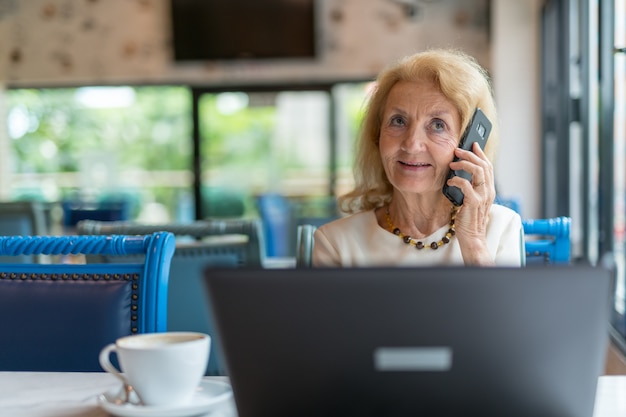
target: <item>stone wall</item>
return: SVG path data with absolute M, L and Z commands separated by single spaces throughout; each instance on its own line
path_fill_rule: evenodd
M 9 86 L 35 86 L 174 83 L 205 85 L 235 85 L 369 79 L 389 63 L 403 56 L 428 47 L 456 46 L 473 55 L 486 67 L 490 67 L 489 22 L 489 0 L 317 0 L 318 59 L 310 61 L 262 61 L 210 62 L 183 64 L 173 62 L 170 21 L 169 0 L 0 0 L 0 81 Z

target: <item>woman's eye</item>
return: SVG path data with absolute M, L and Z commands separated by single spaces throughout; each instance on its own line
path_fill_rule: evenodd
M 405 124 L 405 122 L 403 118 L 399 116 L 398 116 L 391 118 L 391 125 L 394 126 L 404 126 Z
M 435 120 L 431 122 L 431 124 L 432 128 L 436 131 L 444 131 L 446 126 L 444 122 L 440 120 Z

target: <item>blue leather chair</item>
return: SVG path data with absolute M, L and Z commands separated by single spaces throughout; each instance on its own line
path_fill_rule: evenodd
M 126 200 L 112 200 L 91 202 L 79 200 L 67 200 L 62 202 L 63 214 L 63 225 L 66 229 L 71 230 L 75 227 L 78 222 L 82 220 L 89 219 L 107 221 L 122 221 L 130 219 L 131 202 Z
M 266 239 L 266 255 L 269 257 L 287 257 L 291 255 L 293 251 L 293 241 L 290 235 L 290 228 L 293 217 L 293 208 L 288 198 L 280 194 L 274 193 L 261 194 L 257 199 L 257 205 L 259 214 L 262 220 Z
M 526 263 L 561 264 L 568 264 L 571 260 L 571 217 L 555 217 L 557 218 L 535 219 L 525 219 L 522 221 L 524 233 L 524 242 L 526 253 Z
M 36 254 L 56 255 L 103 254 L 114 256 L 133 254 L 145 254 L 145 260 L 139 263 L 79 264 L 36 264 L 0 263 L 0 371 L 102 371 L 98 359 L 100 349 L 120 337 L 137 333 L 158 332 L 165 331 L 167 326 L 167 294 L 170 264 L 175 248 L 175 239 L 171 233 L 160 232 L 145 236 L 30 236 L 0 237 L 0 255 L 13 256 Z
M 77 233 L 82 234 L 105 235 L 110 234 L 141 234 L 150 233 L 160 230 L 173 233 L 177 239 L 176 250 L 171 263 L 171 277 L 168 292 L 168 307 L 167 330 L 172 331 L 197 331 L 209 334 L 213 337 L 210 357 L 206 375 L 225 375 L 225 369 L 214 325 L 211 318 L 212 311 L 205 296 L 203 273 L 206 269 L 231 267 L 262 268 L 265 252 L 263 229 L 261 221 L 257 219 L 212 219 L 187 223 L 175 223 L 156 225 L 140 224 L 133 222 L 110 222 L 86 220 L 77 223 Z M 107 263 L 109 259 L 101 259 Z M 129 262 L 133 257 L 127 257 Z

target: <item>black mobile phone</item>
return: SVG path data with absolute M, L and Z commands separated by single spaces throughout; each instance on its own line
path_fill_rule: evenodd
M 474 143 L 478 142 L 482 150 L 484 148 L 492 128 L 492 124 L 480 108 L 477 108 L 459 143 L 459 147 L 465 150 L 471 150 Z M 450 170 L 444 184 L 443 191 L 444 194 L 454 205 L 459 206 L 463 204 L 464 195 L 461 190 L 457 187 L 447 185 L 447 180 L 455 176 L 459 176 L 471 182 L 471 174 L 463 170 Z M 454 161 L 460 160 L 455 156 Z

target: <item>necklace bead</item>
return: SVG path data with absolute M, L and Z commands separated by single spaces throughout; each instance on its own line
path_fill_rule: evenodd
M 451 216 L 448 230 L 441 240 L 425 245 L 422 241 L 415 239 L 408 235 L 403 234 L 399 228 L 394 225 L 391 219 L 388 204 L 385 213 L 388 226 L 390 231 L 395 235 L 399 236 L 404 242 L 404 243 L 413 245 L 416 249 L 420 250 L 425 248 L 429 248 L 435 250 L 442 246 L 449 243 L 451 239 L 455 234 L 455 220 L 458 208 L 454 206 L 451 212 Z

